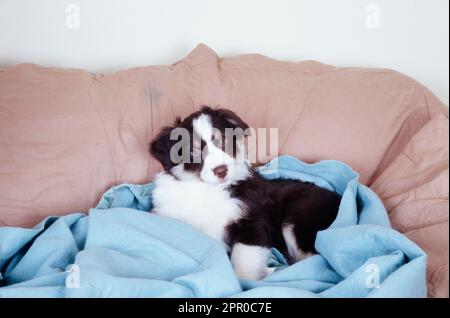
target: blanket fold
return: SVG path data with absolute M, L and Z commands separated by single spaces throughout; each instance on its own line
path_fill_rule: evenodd
M 309 165 L 289 156 L 283 156 L 258 169 L 261 175 L 269 179 L 279 178 L 300 179 L 337 192 L 343 196 L 338 215 L 329 229 L 319 232 L 315 244 L 318 254 L 288 267 L 280 252 L 274 249 L 268 265 L 275 267 L 275 272 L 262 281 L 239 280 L 234 273 L 226 251 L 220 244 L 187 224 L 150 213 L 153 184 L 139 185 L 124 184 L 113 188 L 106 192 L 95 209 L 91 209 L 88 215 L 75 213 L 60 217 L 48 217 L 32 229 L 0 227 L 0 297 L 426 297 L 426 255 L 420 248 L 406 237 L 391 228 L 385 208 L 375 193 L 358 182 L 358 174 L 341 162 L 328 160 Z

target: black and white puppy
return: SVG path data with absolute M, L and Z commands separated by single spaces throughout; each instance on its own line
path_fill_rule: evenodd
M 243 155 L 245 131 L 250 127 L 233 112 L 223 109 L 213 109 L 206 106 L 182 120 L 178 119 L 173 126 L 164 128 L 150 144 L 150 153 L 163 165 L 164 171 L 156 176 L 153 197 L 154 213 L 186 222 L 210 236 L 224 243 L 231 255 L 231 261 L 237 275 L 245 279 L 262 279 L 272 271 L 266 266 L 272 247 L 276 247 L 291 263 L 301 260 L 315 252 L 314 245 L 317 232 L 327 228 L 336 217 L 341 198 L 335 193 L 308 183 L 295 180 L 266 180 L 257 174 Z M 173 140 L 170 135 L 177 127 L 189 132 L 189 140 L 181 143 L 184 148 L 179 148 L 180 140 Z M 226 129 L 241 131 L 231 137 L 226 133 Z M 174 155 L 184 155 L 180 158 L 174 161 Z

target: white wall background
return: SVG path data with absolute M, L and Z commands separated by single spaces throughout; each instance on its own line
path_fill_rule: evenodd
M 92 72 L 110 72 L 124 68 L 154 64 L 170 64 L 183 57 L 199 42 L 203 42 L 213 48 L 219 55 L 228 56 L 243 53 L 260 53 L 274 58 L 294 61 L 310 59 L 340 66 L 360 66 L 393 68 L 415 78 L 428 87 L 448 105 L 449 99 L 449 0 L 444 0 L 0 0 L 0 68 L 21 62 L 30 62 L 51 66 L 83 68 Z M 79 11 L 79 24 L 77 28 L 76 13 L 68 4 L 76 4 Z M 379 10 L 379 25 L 377 26 L 377 10 Z

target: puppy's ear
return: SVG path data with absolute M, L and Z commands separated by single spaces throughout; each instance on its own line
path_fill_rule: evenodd
M 218 109 L 216 112 L 221 118 L 229 124 L 230 125 L 226 128 L 231 128 L 235 129 L 236 128 L 240 128 L 244 131 L 249 128 L 249 125 L 240 118 L 237 114 L 232 111 L 225 109 Z
M 164 127 L 159 133 L 152 141 L 150 144 L 150 152 L 152 156 L 160 162 L 164 169 L 164 170 L 168 170 L 174 166 L 174 164 L 170 157 L 170 150 L 173 145 L 176 141 L 171 140 L 170 137 L 172 130 L 176 127 Z

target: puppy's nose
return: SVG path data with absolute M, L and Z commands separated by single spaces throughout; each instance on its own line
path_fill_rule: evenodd
M 220 165 L 213 169 L 213 171 L 214 175 L 218 177 L 220 179 L 224 179 L 226 177 L 228 170 L 227 166 L 225 165 Z

